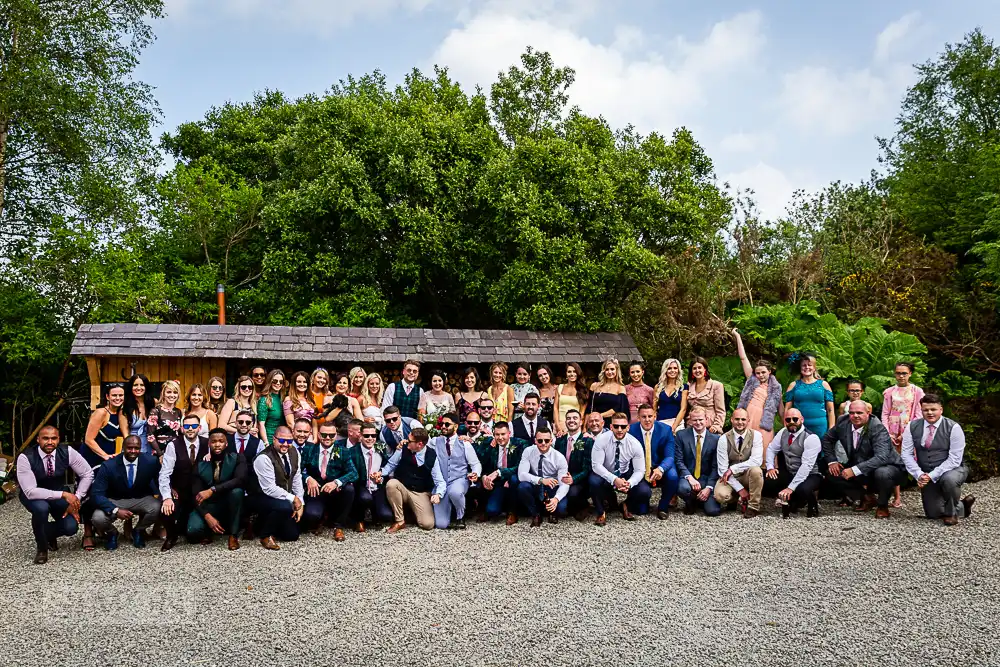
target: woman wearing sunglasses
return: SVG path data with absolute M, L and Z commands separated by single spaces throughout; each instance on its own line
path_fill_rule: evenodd
M 247 375 L 242 375 L 237 380 L 235 387 L 234 395 L 225 402 L 219 415 L 219 425 L 229 433 L 236 433 L 236 422 L 238 413 L 242 411 L 249 411 L 256 417 L 256 403 L 253 399 L 254 391 L 254 385 L 251 377 Z M 256 418 L 251 431 L 256 436 L 257 431 Z

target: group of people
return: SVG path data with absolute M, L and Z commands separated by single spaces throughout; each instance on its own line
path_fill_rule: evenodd
M 715 516 L 732 507 L 751 520 L 762 512 L 762 496 L 773 496 L 784 518 L 805 508 L 807 517 L 818 516 L 820 487 L 827 482 L 844 504 L 885 519 L 908 473 L 921 490 L 925 515 L 951 525 L 970 513 L 975 497 L 960 495 L 966 476 L 963 428 L 943 415 L 941 399 L 908 383 L 914 367 L 904 362 L 896 366 L 896 385 L 887 389 L 880 419 L 873 415 L 860 381 L 848 384 L 848 400 L 835 409 L 831 387 L 817 375 L 815 357 L 805 354 L 794 360 L 800 376 L 783 391 L 768 363 L 749 364 L 738 332 L 732 332 L 748 380 L 728 421 L 723 385 L 711 377 L 707 359 L 693 358 L 684 382 L 679 360 L 666 359 L 655 387 L 644 384 L 645 368 L 639 361 L 628 365 L 628 381 L 614 358 L 603 363 L 598 380 L 588 385 L 579 364 L 567 364 L 561 385 L 547 365 L 536 368 L 537 386 L 527 365 L 516 365 L 511 385 L 506 364 L 493 363 L 485 388 L 474 367 L 461 374 L 459 391 L 448 393 L 445 373 L 430 372 L 426 389 L 418 385 L 420 361 L 406 361 L 400 380 L 386 385 L 378 374 L 357 369 L 331 376 L 325 369 L 294 373 L 287 382 L 282 370 L 257 367 L 237 380 L 233 397 L 226 398 L 222 378 L 188 388 L 182 411 L 178 383 L 163 382 L 158 400 L 152 400 L 143 374 L 108 388 L 101 406 L 93 413 L 80 451 L 61 444 L 58 429 L 47 425 L 16 463 L 21 502 L 31 511 L 37 563 L 46 562 L 59 537 L 73 535 L 84 524 L 83 548 L 93 550 L 98 539 L 115 550 L 121 536 L 140 549 L 155 535 L 169 551 L 182 536 L 201 544 L 225 537 L 229 550 L 240 549 L 240 539 L 256 538 L 270 551 L 306 532 L 332 530 L 334 541 L 345 540 L 345 530 L 386 524 L 392 534 L 413 523 L 423 529 L 464 529 L 470 511 L 482 522 L 500 518 L 509 526 L 526 516 L 534 527 L 570 516 L 604 526 L 610 509 L 630 521 L 650 512 L 653 487 L 661 488 L 654 514 L 663 521 L 680 502 L 685 513 Z

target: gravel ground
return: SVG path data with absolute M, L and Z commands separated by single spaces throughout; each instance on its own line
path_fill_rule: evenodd
M 730 512 L 715 520 L 674 514 L 664 523 L 650 516 L 630 524 L 615 516 L 604 529 L 570 520 L 532 530 L 524 519 L 514 526 L 471 524 L 466 532 L 407 530 L 396 536 L 373 532 L 336 544 L 328 532 L 266 553 L 255 540 L 231 554 L 220 541 L 208 547 L 182 544 L 164 555 L 155 543 L 140 553 L 125 543 L 114 553 L 81 551 L 79 535 L 51 554 L 47 566 L 34 566 L 28 515 L 17 501 L 0 506 L 0 604 L 7 612 L 0 628 L 0 653 L 3 665 L 342 665 L 563 664 L 890 665 L 999 665 L 1000 565 L 997 558 L 1000 478 L 968 487 L 979 497 L 972 519 L 952 529 L 918 517 L 919 496 L 910 491 L 892 520 L 880 521 L 823 503 L 820 519 L 768 515 L 749 522 Z

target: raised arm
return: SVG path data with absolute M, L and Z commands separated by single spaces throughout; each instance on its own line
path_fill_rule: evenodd
M 740 358 L 744 374 L 748 380 L 753 374 L 753 369 L 747 357 L 742 339 L 737 329 L 735 327 L 731 332 L 736 344 L 738 356 Z

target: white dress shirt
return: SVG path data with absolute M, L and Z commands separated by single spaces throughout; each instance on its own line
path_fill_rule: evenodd
M 382 464 L 382 459 L 381 454 L 372 447 L 367 447 L 362 444 L 361 447 L 362 457 L 366 463 L 366 470 L 362 471 L 358 471 L 359 475 L 365 478 L 367 483 L 367 487 L 370 492 L 376 491 L 377 485 L 374 481 L 370 479 L 369 474 L 380 471 Z
M 552 446 L 543 457 L 536 445 L 532 445 L 524 450 L 517 471 L 518 480 L 530 483 L 534 485 L 541 485 L 543 479 L 552 478 L 559 481 L 555 496 L 557 500 L 561 500 L 568 494 L 570 486 L 562 482 L 562 478 L 568 474 L 568 464 L 566 458 Z
M 731 471 L 732 475 L 727 483 L 737 493 L 744 488 L 736 477 L 753 467 L 761 467 L 763 463 L 763 439 L 759 431 L 749 429 L 741 433 L 733 431 L 735 437 L 752 437 L 751 454 L 747 461 L 730 465 L 728 453 L 728 435 L 724 434 L 720 437 L 717 447 L 717 461 L 720 477 L 725 473 L 727 469 Z
M 394 404 L 395 394 L 395 383 L 391 383 L 385 388 L 381 407 L 384 409 Z M 419 400 L 423 393 L 422 389 L 414 384 L 410 383 L 405 380 L 401 380 L 403 388 L 409 393 L 413 393 L 414 389 L 417 393 L 418 404 L 419 404 Z
M 817 435 L 810 433 L 804 440 L 800 467 L 787 486 L 794 491 L 808 476 L 811 472 L 821 451 L 821 441 Z M 781 441 L 788 436 L 789 432 L 783 427 L 773 438 L 766 451 L 767 469 L 775 469 L 775 457 L 781 450 Z
M 434 485 L 433 494 L 443 498 L 447 490 L 447 484 L 441 468 L 441 462 L 440 458 L 435 458 L 434 464 L 431 470 L 431 474 Z M 409 449 L 405 447 L 400 447 L 394 453 L 387 463 L 382 468 L 381 473 L 383 477 L 387 477 L 391 475 L 399 465 L 403 451 Z M 415 456 L 417 463 L 422 466 L 426 458 L 427 446 L 418 451 Z
M 276 485 L 274 468 L 270 456 L 258 456 L 254 462 L 254 469 L 259 481 L 262 492 L 270 497 L 291 502 L 297 497 L 300 501 L 304 501 L 304 489 L 300 466 L 301 466 L 301 459 L 298 467 L 292 469 L 291 479 L 292 493 Z M 291 468 L 292 458 L 287 453 L 280 456 L 286 457 Z
M 942 475 L 962 465 L 966 443 L 963 430 L 956 421 L 953 426 L 950 436 L 950 444 L 948 458 L 931 471 L 926 473 L 936 483 Z M 901 455 L 905 466 L 910 475 L 917 479 L 925 473 L 920 467 L 916 457 L 915 447 L 909 425 L 904 427 L 901 447 Z M 923 437 L 926 438 L 931 424 L 924 419 L 923 430 Z M 941 417 L 934 426 L 940 427 Z M 923 442 L 918 444 L 923 447 Z
M 613 432 L 607 431 L 600 434 L 595 440 L 591 456 L 592 469 L 598 476 L 612 484 L 617 477 L 623 477 L 628 470 L 630 461 L 632 466 L 632 476 L 627 480 L 632 488 L 643 479 L 645 472 L 645 457 L 643 445 L 631 435 L 626 433 L 620 441 L 616 441 Z M 619 471 L 613 471 L 616 443 L 619 443 Z

